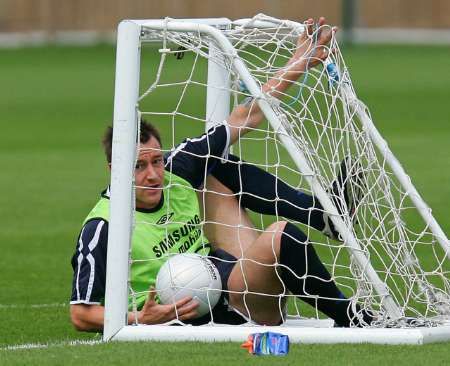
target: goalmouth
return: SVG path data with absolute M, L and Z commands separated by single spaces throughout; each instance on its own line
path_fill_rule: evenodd
M 260 85 L 278 70 L 295 47 L 295 38 L 305 30 L 303 24 L 259 15 L 253 18 L 234 21 L 225 18 L 180 20 L 126 20 L 120 23 L 118 30 L 114 111 L 114 126 L 105 308 L 104 340 L 213 341 L 244 341 L 250 333 L 272 331 L 287 334 L 293 343 L 354 343 L 419 344 L 450 340 L 450 263 L 450 242 L 375 126 L 364 104 L 358 99 L 351 83 L 350 75 L 335 38 L 330 46 L 335 50 L 321 66 L 307 73 L 282 100 L 277 101 L 262 92 Z M 276 328 L 250 324 L 235 326 L 211 324 L 203 326 L 127 325 L 128 310 L 136 311 L 130 298 L 135 295 L 129 279 L 135 205 L 133 172 L 138 149 L 136 141 L 140 117 L 144 115 L 167 120 L 172 130 L 172 149 L 177 144 L 179 120 L 204 124 L 204 129 L 226 120 L 233 105 L 249 96 L 256 100 L 268 122 L 266 126 L 239 140 L 239 156 L 245 156 L 246 144 L 255 144 L 265 158 L 249 162 L 261 165 L 287 179 L 292 186 L 301 189 L 317 198 L 343 240 L 342 244 L 312 234 L 312 243 L 321 250 L 334 280 L 345 289 L 352 301 L 371 309 L 378 319 L 377 324 L 362 328 L 333 328 L 333 322 L 318 316 L 303 316 L 294 302 L 284 323 Z M 339 212 L 329 190 L 339 162 L 349 154 L 356 156 L 364 170 L 364 194 L 356 213 L 356 220 Z M 192 55 L 192 68 L 185 79 L 168 82 L 164 70 L 168 57 L 182 58 L 185 53 Z M 142 47 L 149 43 L 158 43 L 154 51 L 160 61 L 153 66 L 151 81 L 143 80 Z M 173 107 L 150 107 L 152 94 L 165 91 L 170 86 L 179 86 L 178 98 Z M 189 111 L 185 101 L 189 89 L 200 88 L 206 97 L 204 117 Z M 196 63 L 207 64 L 207 76 L 196 78 L 202 70 Z

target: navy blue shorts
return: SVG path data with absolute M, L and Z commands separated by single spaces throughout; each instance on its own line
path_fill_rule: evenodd
M 222 288 L 223 291 L 228 291 L 228 280 L 232 270 L 237 262 L 237 260 L 234 256 L 222 249 L 218 249 L 211 252 L 208 257 L 213 263 L 217 268 L 221 276 Z M 223 292 L 227 300 L 228 300 L 228 292 Z
M 223 291 L 217 305 L 212 310 L 212 315 L 209 313 L 199 318 L 188 321 L 186 323 L 194 325 L 201 325 L 209 323 L 212 319 L 214 323 L 237 325 L 242 324 L 248 321 L 239 314 L 228 307 L 228 279 L 233 268 L 237 261 L 235 257 L 229 253 L 221 249 L 218 249 L 211 252 L 208 257 L 214 264 L 217 268 L 220 274 L 222 283 L 222 289 Z

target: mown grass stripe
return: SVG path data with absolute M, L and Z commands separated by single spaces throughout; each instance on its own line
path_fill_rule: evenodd
M 1 348 L 0 347 L 0 351 L 13 351 L 18 350 L 39 349 L 43 349 L 53 347 L 77 346 L 80 345 L 95 345 L 103 342 L 99 340 L 73 340 L 71 341 L 66 341 L 46 343 L 31 343 L 12 345 Z
M 67 303 L 50 303 L 48 304 L 0 304 L 0 309 L 18 309 L 37 308 L 49 308 L 66 307 L 70 305 Z

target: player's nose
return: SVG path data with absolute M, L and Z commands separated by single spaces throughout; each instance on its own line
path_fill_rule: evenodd
M 158 176 L 154 167 L 150 164 L 147 166 L 146 173 L 146 178 L 149 182 L 150 181 L 157 179 Z

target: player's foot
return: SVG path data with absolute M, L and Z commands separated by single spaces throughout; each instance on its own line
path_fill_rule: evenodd
M 374 325 L 375 319 L 375 314 L 369 310 L 363 309 L 358 305 L 356 305 L 356 312 L 355 314 L 351 308 L 348 309 L 348 319 L 340 322 L 335 320 L 334 328 L 345 328 L 349 327 L 356 328 L 361 328 L 370 326 Z
M 385 328 L 402 328 L 415 327 L 413 328 L 422 327 L 431 327 L 435 325 L 432 320 L 421 318 L 403 316 L 397 319 L 390 320 L 389 317 L 382 319 L 381 318 L 382 322 L 378 322 L 381 324 L 375 324 L 379 326 L 381 325 Z
M 356 210 L 363 196 L 364 190 L 364 177 L 362 167 L 360 163 L 353 160 L 351 156 L 347 156 L 341 163 L 338 175 L 330 187 L 329 192 L 334 203 L 338 211 L 341 215 L 348 214 L 353 223 L 355 223 L 355 218 Z M 333 224 L 329 215 L 325 211 L 323 215 L 325 226 L 322 231 L 324 234 L 332 239 L 342 241 L 342 239 Z

